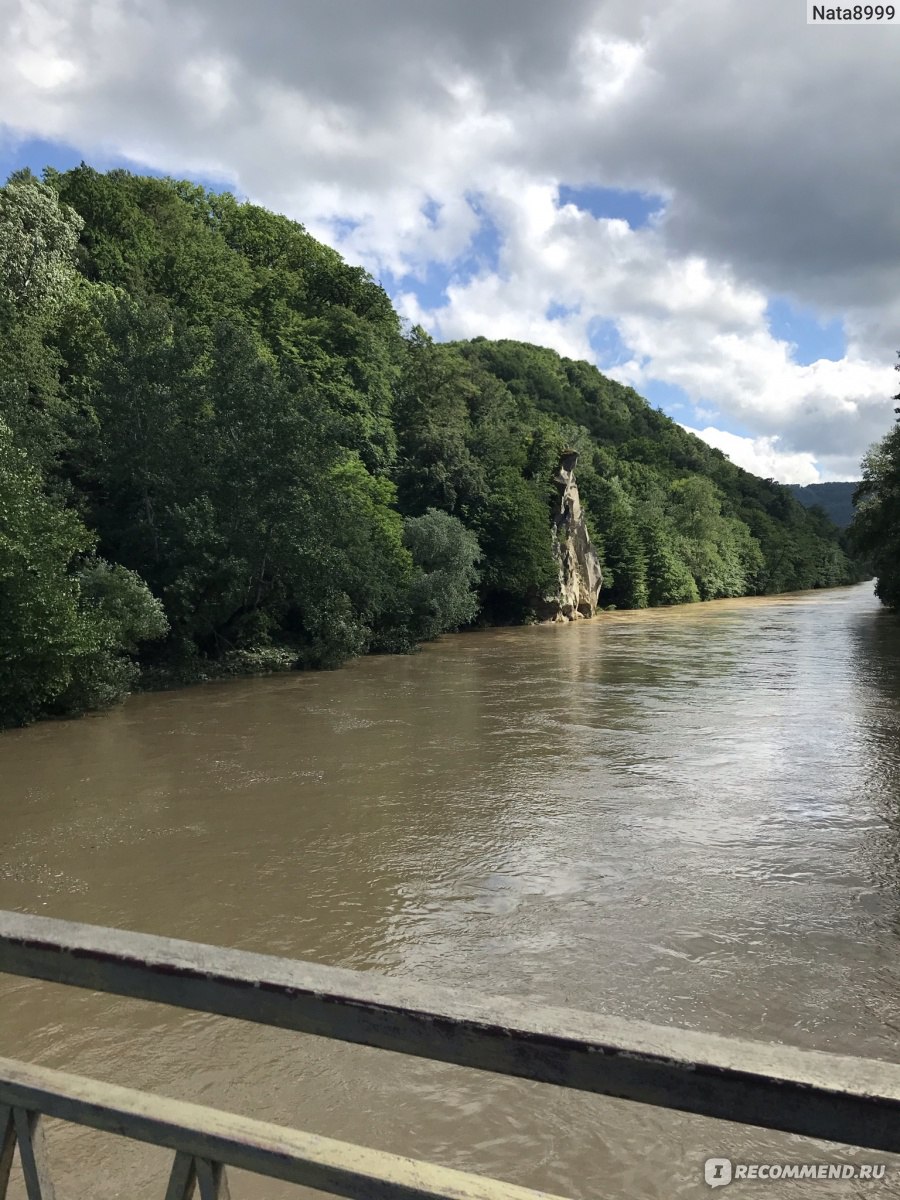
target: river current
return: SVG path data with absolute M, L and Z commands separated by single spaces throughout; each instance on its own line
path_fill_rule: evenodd
M 410 657 L 368 657 L 336 672 L 242 680 L 132 698 L 113 712 L 0 735 L 0 907 L 173 936 L 728 1035 L 900 1061 L 900 623 L 879 607 L 870 583 L 844 589 L 601 616 L 572 626 L 504 629 L 446 637 Z M 886 1182 L 735 1184 L 739 1197 L 900 1195 L 900 1160 L 149 1005 L 0 976 L 0 1053 L 486 1174 L 583 1200 L 704 1196 L 702 1161 L 713 1154 L 760 1162 L 888 1162 Z M 165 1151 L 53 1123 L 48 1134 L 59 1200 L 161 1197 L 168 1163 Z M 232 1200 L 285 1200 L 310 1193 L 235 1172 Z M 9 1200 L 25 1196 L 16 1173 Z

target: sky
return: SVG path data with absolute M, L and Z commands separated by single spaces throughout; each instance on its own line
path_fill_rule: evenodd
M 403 317 L 441 338 L 513 337 L 591 361 L 754 473 L 796 483 L 859 478 L 861 455 L 892 426 L 900 329 L 900 120 L 900 27 L 808 26 L 803 0 L 255 0 L 0 0 L 0 179 L 19 167 L 113 166 L 190 178 L 289 215 L 381 281 Z

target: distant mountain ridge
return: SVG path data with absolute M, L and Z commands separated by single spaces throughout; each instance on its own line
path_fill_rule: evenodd
M 802 485 L 788 485 L 798 500 L 806 507 L 820 506 L 834 523 L 841 528 L 848 528 L 854 514 L 853 495 L 860 481 L 841 481 Z

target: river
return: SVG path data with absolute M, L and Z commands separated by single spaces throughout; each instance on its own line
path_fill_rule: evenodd
M 242 680 L 134 698 L 110 713 L 0 735 L 0 907 L 267 952 L 706 1031 L 900 1061 L 900 622 L 876 602 L 870 584 L 828 591 L 605 615 L 573 626 L 503 629 L 447 637 L 412 656 L 364 658 L 339 671 Z M 887 1183 L 741 1184 L 740 1197 L 900 1195 L 900 1161 L 249 1025 L 0 976 L 0 1053 L 159 1092 L 589 1200 L 703 1195 L 702 1162 L 716 1153 L 749 1161 L 889 1162 Z M 55 1123 L 49 1134 L 60 1200 L 161 1197 L 167 1152 Z M 288 1199 L 310 1193 L 236 1173 L 232 1200 Z M 17 1175 L 9 1200 L 25 1196 Z

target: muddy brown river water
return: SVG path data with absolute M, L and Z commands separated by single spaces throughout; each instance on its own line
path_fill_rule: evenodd
M 600 617 L 575 626 L 508 629 L 448 637 L 413 656 L 366 658 L 336 672 L 239 681 L 133 698 L 115 712 L 0 735 L 0 907 L 232 946 L 724 1034 L 900 1061 L 900 624 L 864 586 Z M 734 1184 L 728 1196 L 900 1196 L 900 1160 L 419 1061 L 396 1055 L 0 976 L 0 1053 L 215 1106 L 589 1200 L 705 1195 L 702 1162 L 716 1153 L 747 1161 L 888 1162 L 886 1182 Z M 160 1150 L 54 1123 L 48 1132 L 59 1200 L 149 1200 L 163 1195 L 168 1155 Z M 233 1200 L 286 1200 L 312 1193 L 235 1173 Z M 25 1196 L 16 1174 L 9 1200 Z

